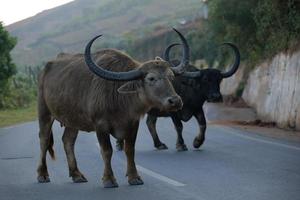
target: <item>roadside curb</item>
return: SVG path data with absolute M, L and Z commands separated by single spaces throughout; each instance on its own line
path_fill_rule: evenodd
M 31 121 L 17 124 L 3 127 L 0 127 L 0 131 L 3 130 L 8 130 L 14 128 L 16 128 L 22 126 L 27 125 L 31 123 L 37 122 L 36 119 L 35 121 Z

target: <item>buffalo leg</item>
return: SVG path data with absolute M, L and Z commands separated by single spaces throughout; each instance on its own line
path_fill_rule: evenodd
M 102 179 L 103 185 L 106 188 L 111 188 L 118 187 L 118 185 L 114 176 L 111 165 L 111 160 L 113 151 L 111 143 L 109 134 L 99 131 L 97 131 L 97 136 L 101 149 L 101 153 L 104 163 L 104 171 Z
M 205 139 L 206 125 L 206 121 L 205 116 L 202 108 L 201 111 L 198 113 L 194 115 L 199 125 L 199 132 L 198 136 L 196 136 L 194 140 L 193 145 L 196 148 L 198 148 L 204 143 Z
M 131 185 L 139 185 L 143 184 L 143 182 L 141 178 L 138 174 L 135 163 L 134 159 L 135 153 L 135 143 L 137 135 L 138 127 L 138 123 L 140 122 L 135 122 L 132 127 L 129 134 L 128 132 L 126 135 L 128 136 L 125 139 L 125 151 L 127 159 L 127 171 L 126 175 L 128 176 L 128 183 Z
M 39 117 L 39 124 L 40 132 L 39 130 L 40 148 L 40 157 L 39 164 L 37 169 L 38 177 L 37 176 L 38 182 L 43 183 L 50 182 L 50 180 L 47 168 L 46 157 L 47 150 L 49 150 L 49 145 L 51 145 L 51 136 L 52 138 L 52 144 L 53 142 L 53 136 L 51 128 L 53 123 L 53 120 L 51 115 L 48 109 L 43 101 L 39 101 Z
M 67 127 L 66 127 L 62 138 L 67 159 L 69 168 L 69 176 L 72 177 L 73 182 L 78 183 L 87 182 L 87 180 L 84 176 L 79 170 L 77 166 L 76 158 L 74 152 L 74 146 L 77 138 L 78 132 L 78 130 Z
M 181 120 L 174 116 L 173 115 L 172 120 L 173 121 L 177 134 L 177 138 L 176 147 L 177 151 L 184 151 L 188 150 L 185 144 L 184 145 L 184 140 L 182 136 L 183 125 L 182 124 Z
M 148 114 L 146 122 L 147 124 L 147 126 L 152 137 L 154 143 L 154 147 L 160 150 L 167 149 L 168 149 L 168 148 L 165 144 L 161 142 L 158 136 L 156 129 L 156 125 L 157 117 L 152 115 L 150 115 Z

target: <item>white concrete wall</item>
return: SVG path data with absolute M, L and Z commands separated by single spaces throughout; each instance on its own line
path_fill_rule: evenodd
M 271 61 L 263 63 L 255 68 L 250 74 L 242 97 L 248 104 L 254 108 L 261 119 L 267 121 L 273 121 L 277 123 L 279 127 L 286 128 L 295 128 L 300 130 L 300 50 L 292 54 L 287 54 L 281 53 L 274 57 Z

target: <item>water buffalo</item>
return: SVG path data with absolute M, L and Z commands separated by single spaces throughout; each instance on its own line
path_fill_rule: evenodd
M 104 172 L 102 180 L 104 187 L 114 187 L 118 186 L 111 167 L 112 148 L 110 140 L 110 134 L 116 138 L 125 140 L 125 151 L 127 158 L 127 173 L 129 185 L 139 185 L 143 183 L 136 169 L 134 158 L 136 137 L 140 118 L 153 108 L 165 111 L 175 111 L 182 108 L 182 100 L 176 93 L 171 83 L 174 76 L 183 72 L 189 61 L 189 48 L 185 38 L 175 29 L 183 44 L 183 57 L 180 63 L 174 68 L 167 62 L 160 58 L 142 63 L 136 61 L 124 53 L 114 49 L 103 49 L 91 55 L 91 45 L 100 35 L 92 39 L 87 45 L 84 54 L 60 54 L 55 60 L 48 62 L 39 77 L 38 94 L 38 109 L 40 148 L 40 159 L 37 171 L 39 182 L 50 182 L 46 161 L 47 150 L 54 159 L 52 125 L 54 120 L 60 122 L 65 128 L 62 138 L 69 168 L 69 175 L 75 183 L 88 181 L 78 169 L 74 151 L 74 146 L 79 130 L 90 132 L 95 130 L 101 148 L 101 152 L 104 163 Z
M 181 96 L 183 103 L 183 108 L 176 112 L 167 112 L 156 109 L 152 109 L 146 114 L 148 114 L 146 122 L 154 143 L 155 148 L 160 149 L 167 149 L 166 145 L 160 141 L 156 129 L 156 122 L 158 117 L 171 117 L 173 123 L 174 123 L 177 134 L 177 138 L 176 149 L 179 151 L 183 151 L 187 150 L 182 134 L 183 126 L 182 121 L 186 122 L 194 116 L 199 124 L 199 134 L 195 138 L 193 144 L 194 148 L 199 148 L 203 143 L 205 139 L 206 121 L 203 109 L 203 105 L 205 101 L 214 102 L 222 101 L 222 96 L 220 92 L 220 84 L 223 78 L 227 78 L 233 75 L 238 69 L 240 61 L 240 54 L 238 48 L 234 45 L 230 43 L 223 43 L 232 48 L 235 55 L 235 60 L 229 71 L 225 72 L 221 72 L 220 70 L 211 68 L 200 70 L 191 65 L 187 66 L 187 71 L 180 76 L 177 76 L 172 82 L 176 92 Z M 169 54 L 170 49 L 179 44 L 171 44 L 166 50 L 164 54 L 165 60 L 170 61 Z M 123 146 L 123 141 L 118 139 L 116 145 L 117 149 L 122 150 Z M 178 61 L 172 61 L 173 65 L 178 64 Z

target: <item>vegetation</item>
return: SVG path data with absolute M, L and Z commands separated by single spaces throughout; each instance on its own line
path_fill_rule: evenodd
M 15 75 L 9 78 L 5 92 L 0 94 L 1 96 L 1 100 L 2 106 L 0 110 L 0 127 L 22 122 L 26 121 L 30 121 L 36 119 L 36 112 L 37 82 L 37 75 L 42 67 L 38 66 L 34 68 L 30 67 L 26 67 L 24 72 L 20 71 Z
M 42 67 L 38 66 L 34 68 L 30 67 L 26 67 L 24 72 L 20 71 L 15 75 L 13 76 L 8 80 L 7 89 L 4 94 L 3 94 L 1 99 L 2 105 L 2 109 L 8 109 L 23 108 L 28 107 L 36 100 L 37 92 L 37 77 L 39 72 L 41 68 Z
M 32 68 L 27 66 L 23 72 L 19 71 L 17 74 L 16 66 L 14 65 L 10 56 L 10 52 L 16 44 L 16 38 L 10 36 L 8 32 L 4 28 L 0 22 L 0 127 L 16 123 L 34 119 L 36 115 L 35 103 L 36 95 L 37 78 L 37 74 L 41 67 Z
M 11 125 L 23 122 L 35 120 L 37 115 L 36 110 L 36 104 L 37 103 L 33 102 L 27 107 L 23 108 L 10 109 L 0 110 L 0 127 L 8 126 Z
M 12 61 L 10 54 L 11 49 L 12 50 L 16 43 L 16 39 L 10 36 L 9 34 L 4 28 L 1 22 L 0 23 L 0 109 L 4 107 L 4 102 L 3 100 L 9 91 L 9 81 L 10 77 L 16 73 L 16 68 Z
M 278 0 L 251 0 L 247 1 L 233 0 L 213 0 L 208 1 L 209 13 L 209 19 L 205 23 L 204 27 L 205 27 L 191 35 L 193 43 L 201 44 L 198 48 L 202 47 L 209 50 L 204 55 L 202 49 L 193 48 L 193 54 L 199 55 L 212 63 L 216 53 L 211 49 L 217 49 L 212 47 L 225 41 L 230 41 L 238 45 L 241 52 L 242 58 L 250 67 L 264 59 L 272 57 L 278 52 L 286 50 L 299 43 L 300 35 L 300 8 L 299 1 L 293 0 L 288 0 L 284 1 Z
M 36 105 L 35 101 L 36 91 L 36 81 L 37 79 L 36 74 L 31 68 L 27 68 L 27 72 L 17 74 L 16 67 L 12 62 L 12 60 L 10 56 L 10 52 L 16 43 L 16 39 L 10 36 L 8 32 L 4 28 L 0 22 L 0 127 L 22 122 L 32 120 L 36 118 Z

